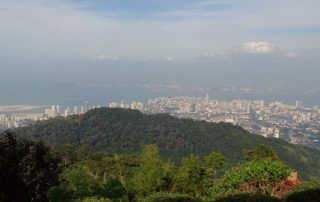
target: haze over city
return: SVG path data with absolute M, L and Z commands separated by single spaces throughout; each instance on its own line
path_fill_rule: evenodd
M 270 1 L 228 0 L 179 0 L 173 1 L 147 0 L 128 1 L 106 0 L 61 0 L 57 1 L 41 0 L 2 0 L 0 4 L 0 51 L 1 67 L 0 83 L 5 84 L 51 82 L 68 82 L 117 80 L 159 82 L 181 82 L 189 84 L 198 83 L 210 85 L 225 81 L 234 84 L 259 84 L 263 85 L 282 84 L 293 86 L 318 87 L 319 62 L 320 16 L 319 12 L 320 2 L 316 0 L 300 1 L 296 0 Z

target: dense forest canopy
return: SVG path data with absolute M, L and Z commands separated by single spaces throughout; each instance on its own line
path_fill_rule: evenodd
M 205 156 L 201 157 L 192 154 L 183 158 L 180 164 L 176 165 L 169 160 L 161 159 L 157 145 L 143 145 L 138 153 L 128 154 L 107 153 L 94 151 L 88 148 L 78 148 L 68 145 L 49 147 L 40 142 L 36 142 L 23 139 L 18 139 L 9 131 L 0 136 L 0 177 L 1 181 L 0 194 L 0 201 L 14 202 L 18 201 L 51 202 L 135 202 L 202 202 L 237 201 L 269 201 L 286 202 L 315 201 L 319 199 L 320 187 L 319 182 L 305 182 L 288 178 L 293 170 L 282 161 L 269 145 L 258 145 L 255 149 L 245 151 L 245 162 L 238 164 L 232 168 L 226 170 L 226 158 L 219 152 L 212 152 Z
M 88 146 L 100 151 L 112 153 L 134 153 L 139 151 L 142 145 L 153 144 L 158 146 L 160 155 L 166 159 L 171 159 L 174 163 L 179 163 L 182 157 L 188 156 L 192 154 L 203 156 L 207 155 L 213 151 L 221 152 L 227 160 L 228 167 L 232 166 L 244 160 L 243 154 L 244 150 L 251 149 L 260 144 L 270 145 L 284 162 L 288 165 L 298 170 L 300 176 L 305 179 L 315 179 L 320 177 L 320 151 L 318 151 L 301 146 L 290 144 L 278 139 L 262 137 L 249 133 L 240 127 L 224 123 L 210 123 L 203 121 L 197 121 L 189 119 L 179 119 L 165 114 L 147 115 L 136 110 L 122 109 L 99 108 L 90 111 L 82 115 L 70 116 L 66 118 L 61 117 L 37 123 L 31 126 L 16 129 L 15 133 L 20 137 L 43 141 L 50 145 L 56 145 L 69 144 L 78 147 Z

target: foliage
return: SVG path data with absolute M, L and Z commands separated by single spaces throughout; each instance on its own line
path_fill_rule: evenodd
M 274 185 L 287 178 L 290 173 L 290 169 L 285 163 L 298 170 L 311 172 L 304 176 L 314 177 L 319 176 L 319 152 L 302 147 L 290 145 L 284 142 L 273 139 L 267 139 L 252 135 L 240 128 L 221 123 L 217 124 L 185 119 L 177 119 L 167 115 L 146 115 L 137 111 L 117 109 L 100 109 L 90 111 L 84 115 L 65 118 L 51 119 L 45 122 L 40 122 L 33 126 L 17 129 L 18 134 L 49 142 L 52 148 L 50 149 L 41 143 L 22 140 L 17 141 L 8 131 L 0 141 L 0 169 L 1 183 L 0 196 L 1 201 L 50 201 L 54 202 L 85 201 L 189 201 L 232 200 L 244 201 L 247 196 L 249 201 L 265 200 L 272 201 L 277 200 L 269 197 Z M 311 185 L 305 184 L 306 188 L 298 188 L 287 196 L 286 200 L 298 199 L 306 194 L 310 197 L 318 197 L 318 188 L 313 189 Z M 217 180 L 221 174 L 221 170 L 239 163 Z M 244 149 L 246 162 L 242 163 L 241 153 Z M 145 145 L 138 154 L 140 145 Z M 172 163 L 168 158 L 172 158 L 176 164 Z M 253 193 L 244 194 L 248 190 Z M 272 147 L 278 152 L 278 156 Z
M 124 198 L 126 195 L 126 191 L 121 182 L 115 179 L 111 178 L 103 182 L 99 182 L 96 176 L 93 175 L 84 168 L 77 164 L 68 168 L 63 172 L 63 176 L 62 181 L 60 185 L 50 190 L 49 194 L 48 194 L 50 201 L 68 201 L 81 200 L 89 197 L 96 197 L 114 199 L 114 200 Z
M 103 198 L 91 197 L 87 197 L 89 198 L 86 198 L 80 201 L 83 202 L 113 202 L 109 199 Z
M 285 197 L 285 201 L 290 202 L 301 202 L 299 201 L 309 202 L 318 201 L 320 198 L 320 182 L 313 181 L 315 182 L 306 182 L 293 188 L 290 192 L 287 193 Z
M 183 159 L 182 162 L 182 166 L 178 169 L 176 174 L 175 175 L 173 181 L 174 179 L 173 191 L 189 194 L 193 196 L 196 196 L 204 192 L 203 188 L 204 189 L 202 181 L 205 175 L 205 171 L 201 164 L 200 158 L 193 155 L 190 155 L 192 156 Z
M 109 178 L 106 183 L 102 184 L 102 185 L 98 191 L 98 195 L 111 199 L 113 199 L 113 200 L 126 198 L 126 196 L 127 192 L 125 188 L 119 180 L 111 178 Z
M 214 180 L 216 174 L 223 166 L 225 161 L 224 157 L 221 153 L 217 152 L 213 152 L 206 156 L 202 159 L 194 155 L 187 157 L 182 160 L 182 164 L 176 171 L 173 177 L 173 184 L 172 191 L 182 193 L 188 194 L 194 197 L 198 197 L 205 194 L 207 189 L 211 186 Z
M 213 152 L 208 155 L 204 157 L 204 165 L 206 172 L 206 176 L 207 174 L 210 178 L 214 178 L 218 171 L 224 166 L 225 162 L 226 161 L 224 156 L 219 152 Z
M 168 186 L 166 180 L 169 176 L 173 166 L 172 164 L 163 162 L 160 157 L 158 152 L 158 148 L 154 145 L 147 145 L 142 148 L 142 152 L 139 156 L 139 165 L 135 170 L 134 168 L 134 173 L 132 178 L 131 185 L 137 193 L 139 195 L 145 195 L 149 194 L 153 192 L 159 191 L 163 188 L 165 188 Z
M 305 179 L 312 179 L 320 176 L 320 151 L 318 151 L 304 147 L 287 143 L 278 139 L 266 138 L 251 134 L 239 127 L 223 123 L 210 123 L 203 121 L 196 121 L 189 119 L 178 119 L 165 114 L 149 115 L 141 113 L 135 110 L 121 109 L 99 108 L 90 111 L 83 115 L 52 119 L 43 122 L 39 122 L 32 126 L 17 128 L 16 133 L 22 136 L 44 141 L 51 145 L 58 145 L 69 144 L 77 147 L 90 146 L 98 150 L 111 153 L 137 153 L 142 145 L 153 144 L 158 145 L 160 156 L 172 159 L 176 163 L 180 161 L 183 157 L 193 154 L 200 156 L 208 155 L 212 151 L 218 151 L 222 153 L 228 161 L 230 167 L 235 165 L 243 159 L 242 153 L 244 149 L 251 149 L 260 144 L 269 145 L 273 148 L 282 160 L 291 167 L 293 167 L 299 172 L 299 176 Z M 72 158 L 63 158 L 66 164 L 72 161 Z
M 271 146 L 267 145 L 258 145 L 258 146 L 251 150 L 244 150 L 244 154 L 246 162 L 247 161 L 252 161 L 264 159 L 275 160 L 280 160 L 279 158 Z
M 59 163 L 59 159 L 54 156 L 50 153 L 49 148 L 38 142 L 34 142 L 23 140 L 17 140 L 13 134 L 9 130 L 1 134 L 0 141 L 0 201 L 47 201 L 47 190 L 58 183 Z
M 201 202 L 201 200 L 197 199 L 194 198 L 186 194 L 168 193 L 160 192 L 147 196 L 149 197 L 139 199 L 138 202 Z
M 224 166 L 225 158 L 220 152 L 212 152 L 205 156 L 201 157 L 193 155 L 183 158 L 182 162 L 176 165 L 161 158 L 157 145 L 144 145 L 139 153 L 127 154 L 112 154 L 95 151 L 83 147 L 75 148 L 69 145 L 56 146 L 52 148 L 45 147 L 42 143 L 16 139 L 10 132 L 6 132 L 0 140 L 0 174 L 1 180 L 0 201 L 39 201 L 66 202 L 77 201 L 96 202 L 113 201 L 117 202 L 136 201 L 158 202 L 167 201 L 178 202 L 211 201 L 280 201 L 269 196 L 275 184 L 284 180 L 290 173 L 290 169 L 281 160 L 273 158 L 277 155 L 269 148 L 265 149 L 260 146 L 250 151 L 250 155 L 254 157 L 248 161 L 231 169 L 218 179 L 218 174 Z M 319 182 L 306 183 L 295 188 L 286 196 L 285 201 L 312 201 L 319 196 Z M 246 193 L 246 186 L 250 187 L 250 193 Z M 58 174 L 61 175 L 58 183 Z
M 227 195 L 236 191 L 241 190 L 239 186 L 246 183 L 250 183 L 249 185 L 254 187 L 258 192 L 265 194 L 270 195 L 272 190 L 272 183 L 282 180 L 286 179 L 290 174 L 290 169 L 284 164 L 278 161 L 273 161 L 265 159 L 266 160 L 253 161 L 247 162 L 230 170 L 226 172 L 224 176 L 216 182 L 210 191 L 212 196 Z

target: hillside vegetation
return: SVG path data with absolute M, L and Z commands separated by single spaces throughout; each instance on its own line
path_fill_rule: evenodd
M 287 165 L 298 170 L 300 177 L 307 179 L 314 179 L 320 177 L 320 152 L 312 149 L 287 143 L 278 139 L 273 139 L 261 137 L 250 133 L 239 127 L 223 123 L 210 123 L 203 121 L 197 121 L 189 119 L 181 119 L 175 118 L 166 114 L 148 115 L 135 110 L 120 109 L 101 108 L 89 111 L 85 114 L 77 116 L 70 116 L 66 118 L 57 118 L 37 123 L 31 126 L 16 129 L 15 133 L 19 136 L 43 141 L 51 145 L 57 145 L 70 144 L 77 147 L 84 146 L 89 146 L 101 151 L 112 153 L 133 153 L 138 152 L 142 145 L 153 144 L 157 145 L 162 157 L 171 159 L 175 162 L 180 162 L 181 158 L 193 154 L 201 156 L 207 155 L 213 151 L 221 152 L 225 157 L 230 167 L 243 160 L 243 154 L 244 150 L 251 149 L 260 144 L 270 145 Z
M 40 142 L 36 142 L 15 137 L 9 130 L 0 135 L 0 178 L 1 182 L 0 189 L 0 201 L 69 202 L 193 202 L 247 201 L 258 202 L 265 201 L 284 202 L 319 201 L 320 181 L 305 181 L 287 179 L 291 172 L 291 168 L 284 164 L 272 148 L 265 145 L 259 145 L 252 150 L 247 150 L 244 154 L 245 161 L 229 169 L 225 168 L 226 159 L 220 152 L 214 152 L 202 157 L 194 155 L 183 157 L 180 165 L 175 165 L 171 161 L 162 159 L 156 145 L 144 145 L 138 153 L 128 154 L 113 154 L 95 151 L 88 148 L 76 148 L 68 145 L 49 147 Z M 224 174 L 218 176 L 219 172 Z

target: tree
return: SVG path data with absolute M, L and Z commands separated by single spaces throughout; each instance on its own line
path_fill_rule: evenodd
M 209 178 L 213 178 L 217 173 L 223 166 L 225 162 L 225 157 L 219 152 L 213 152 L 208 155 L 204 157 L 204 166 L 207 174 Z
M 58 183 L 58 179 L 59 169 L 58 165 L 60 160 L 52 155 L 48 147 L 44 146 L 42 143 L 23 140 L 17 141 L 13 134 L 8 130 L 1 135 L 0 142 L 0 201 L 47 201 L 47 190 Z
M 205 176 L 205 170 L 201 163 L 201 161 L 199 157 L 192 155 L 190 155 L 190 156 L 183 159 L 181 167 L 179 168 L 178 169 L 174 176 L 173 183 L 174 181 L 173 187 L 173 191 L 176 192 L 187 194 L 189 194 L 193 196 L 197 196 L 204 192 L 203 188 L 204 189 L 202 182 Z
M 244 150 L 244 157 L 246 161 L 252 161 L 264 159 L 276 160 L 276 161 L 280 160 L 279 158 L 271 146 L 265 145 L 258 145 L 257 147 L 251 150 Z
M 97 196 L 101 196 L 105 198 L 112 199 L 113 201 L 122 199 L 126 199 L 127 193 L 126 189 L 125 188 L 121 182 L 117 179 L 111 178 L 109 178 L 106 183 L 102 184 L 97 194 Z
M 147 145 L 142 147 L 142 151 L 139 156 L 139 166 L 134 169 L 131 184 L 131 190 L 133 190 L 140 195 L 146 195 L 152 192 L 160 191 L 165 186 L 166 182 L 165 178 L 169 176 L 172 169 L 172 164 L 162 161 L 159 155 L 158 148 L 154 145 Z

